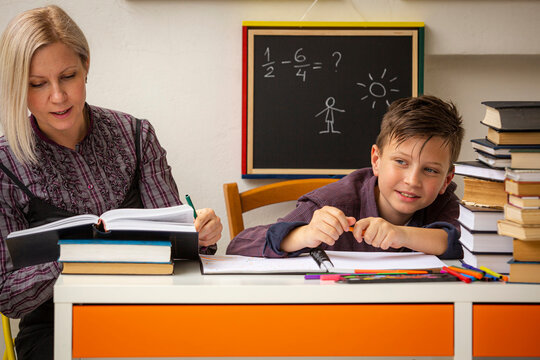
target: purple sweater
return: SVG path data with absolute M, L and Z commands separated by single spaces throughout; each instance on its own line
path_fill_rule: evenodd
M 16 160 L 4 136 L 0 138 L 0 161 L 10 170 L 38 197 L 57 207 L 76 214 L 99 214 L 118 207 L 123 201 L 132 182 L 136 166 L 135 143 L 135 117 L 121 112 L 90 106 L 90 121 L 89 132 L 74 150 L 58 145 L 46 137 L 33 122 L 36 141 L 36 151 L 39 161 L 38 165 L 24 165 Z M 57 261 L 14 270 L 4 240 L 10 232 L 27 228 L 28 224 L 24 214 L 28 209 L 29 197 L 0 170 L 0 311 L 6 316 L 17 318 L 31 311 L 52 296 L 54 282 L 62 269 Z M 166 158 L 166 151 L 162 148 L 150 123 L 146 120 L 142 120 L 141 136 L 140 193 L 145 208 L 155 208 L 181 204 L 176 185 Z
M 371 168 L 365 168 L 354 171 L 339 181 L 315 190 L 298 198 L 296 209 L 291 212 L 274 224 L 257 226 L 245 230 L 240 233 L 232 240 L 227 249 L 227 254 L 239 254 L 249 256 L 279 257 L 294 256 L 302 252 L 307 252 L 307 248 L 294 253 L 287 253 L 280 251 L 281 242 L 286 235 L 295 228 L 309 223 L 315 211 L 325 206 L 333 206 L 343 211 L 346 215 L 359 219 L 367 217 L 379 217 L 375 196 L 375 187 L 377 183 L 377 178 L 373 173 Z M 433 228 L 439 228 L 445 230 L 448 234 L 448 246 L 446 252 L 438 257 L 445 259 L 458 259 L 463 257 L 463 251 L 458 239 L 460 238 L 458 218 L 459 212 L 458 199 L 454 192 L 457 186 L 452 182 L 447 188 L 444 194 L 438 196 L 432 204 L 427 207 L 416 212 L 407 225 L 416 227 Z M 332 247 L 324 243 L 320 245 L 321 249 L 340 251 L 385 251 L 367 244 L 363 242 L 359 243 L 355 240 L 351 232 L 344 232 Z M 410 251 L 408 248 L 392 249 L 386 251 Z

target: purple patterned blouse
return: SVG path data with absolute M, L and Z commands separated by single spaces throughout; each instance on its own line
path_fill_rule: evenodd
M 4 136 L 0 137 L 0 161 L 24 183 L 33 194 L 53 205 L 72 213 L 79 214 L 90 213 L 99 215 L 122 204 L 134 177 L 136 164 L 135 143 L 135 118 L 127 114 L 88 105 L 90 117 L 89 132 L 74 150 L 61 146 L 50 140 L 40 131 L 34 118 L 30 117 L 36 138 L 36 153 L 39 160 L 39 165 L 23 165 L 14 156 Z M 5 243 L 5 238 L 10 232 L 27 228 L 28 224 L 24 214 L 28 211 L 29 197 L 0 170 L 0 311 L 6 316 L 17 318 L 31 311 L 52 296 L 54 282 L 61 271 L 61 266 L 56 262 L 49 263 L 13 270 L 10 256 Z M 140 192 L 144 208 L 155 208 L 181 204 L 177 187 L 166 159 L 166 152 L 160 145 L 153 128 L 147 120 L 141 120 L 141 141 Z

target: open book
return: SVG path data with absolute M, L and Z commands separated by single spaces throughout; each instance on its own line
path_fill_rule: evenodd
M 278 273 L 299 274 L 327 272 L 332 273 L 352 273 L 356 270 L 422 269 L 440 268 L 446 266 L 437 256 L 414 252 L 359 252 L 337 251 L 325 251 L 332 265 L 324 265 L 320 260 L 316 260 L 317 256 L 313 256 L 309 254 L 303 254 L 297 257 L 283 258 L 273 258 L 251 257 L 236 255 L 200 255 L 202 271 L 203 274 L 263 274 Z
M 58 239 L 103 239 L 126 240 L 168 240 L 172 242 L 173 250 L 173 258 L 198 259 L 198 235 L 194 226 L 193 209 L 187 205 L 178 205 L 173 207 L 150 209 L 116 209 L 108 211 L 99 216 L 91 214 L 78 215 L 35 227 L 10 233 L 6 240 L 14 267 L 18 268 L 57 260 L 59 255 Z

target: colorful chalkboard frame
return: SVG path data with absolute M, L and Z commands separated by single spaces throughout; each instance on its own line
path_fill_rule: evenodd
M 305 71 L 301 73 L 303 63 L 297 61 L 306 59 L 303 46 L 291 55 L 291 59 L 272 59 L 269 51 L 264 53 L 266 63 L 256 67 L 256 60 L 261 58 L 262 50 L 255 55 L 256 41 L 268 41 L 281 38 L 286 43 L 291 39 L 301 39 L 297 41 L 313 41 L 317 38 L 339 39 L 365 41 L 372 39 L 386 41 L 402 41 L 407 38 L 406 48 L 411 47 L 405 51 L 406 72 L 410 82 L 398 97 L 407 96 L 417 96 L 423 92 L 424 42 L 424 22 L 338 22 L 243 22 L 243 51 L 242 114 L 242 178 L 286 178 L 341 177 L 360 167 L 368 166 L 369 151 L 350 151 L 354 154 L 362 153 L 363 159 L 350 158 L 351 164 L 342 164 L 338 167 L 330 166 L 313 166 L 313 160 L 293 159 L 294 164 L 288 163 L 291 156 L 302 155 L 310 156 L 318 152 L 290 139 L 284 141 L 279 133 L 273 138 L 267 134 L 274 132 L 274 118 L 265 118 L 267 113 L 273 111 L 264 111 L 266 100 L 257 99 L 257 95 L 264 92 L 258 84 L 256 77 L 260 75 L 260 68 L 269 63 L 275 66 L 287 66 L 291 69 L 297 65 L 295 76 L 305 82 L 307 77 Z M 313 121 L 324 127 L 319 133 L 332 136 L 338 136 L 339 131 L 334 129 L 333 112 L 338 117 L 344 113 L 340 107 L 339 101 L 330 96 L 322 95 L 321 101 L 316 102 L 321 106 L 312 112 Z M 375 97 L 382 94 L 371 93 L 372 85 L 386 75 L 388 80 L 392 75 L 385 69 L 373 74 L 371 69 L 364 69 L 369 78 L 355 80 L 359 90 L 364 90 L 364 94 L 354 101 L 362 102 L 366 95 L 374 95 L 361 105 L 365 107 L 373 97 L 372 106 L 382 111 Z M 334 52 L 332 56 L 326 55 L 326 60 L 332 59 L 332 66 L 326 61 L 326 72 L 332 69 L 337 72 L 337 65 L 341 65 L 341 53 Z M 325 65 L 322 61 L 312 61 L 309 68 L 314 75 L 316 69 L 321 74 Z M 371 121 L 369 138 L 371 143 L 361 146 L 370 147 L 374 140 L 374 136 L 379 130 Z M 298 138 L 306 138 L 293 129 L 291 133 Z M 381 55 L 388 59 L 395 58 L 395 54 Z M 345 143 L 350 140 L 330 140 L 340 144 Z M 283 44 L 286 46 L 273 46 L 277 49 L 295 45 Z M 292 146 L 288 149 L 284 149 L 282 154 L 278 152 L 288 145 Z M 281 101 L 279 99 L 270 99 L 269 103 Z M 288 108 L 297 108 L 296 104 L 289 104 Z M 263 158 L 270 158 L 271 167 Z M 278 86 L 274 89 L 290 88 L 283 86 Z M 382 118 L 382 113 L 372 117 Z M 264 78 L 268 77 L 267 65 Z M 310 154 L 301 154 L 304 149 Z M 353 146 L 349 147 L 343 148 L 354 150 Z M 274 79 L 278 73 L 272 73 Z M 257 112 L 254 108 L 263 109 Z M 266 50 L 272 49 L 267 45 Z M 281 119 L 286 117 L 276 116 Z

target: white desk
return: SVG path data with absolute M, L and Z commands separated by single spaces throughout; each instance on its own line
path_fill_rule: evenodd
M 406 356 L 398 352 L 405 346 L 363 346 L 354 354 L 347 350 L 339 354 L 324 344 L 318 344 L 319 350 L 304 351 L 299 340 L 279 348 L 262 345 L 280 338 L 276 333 L 298 338 L 305 329 L 296 328 L 296 324 L 305 324 L 310 337 L 320 331 L 308 327 L 320 323 L 316 318 L 332 315 L 340 326 L 345 325 L 361 331 L 361 326 L 382 326 L 381 331 L 392 330 L 394 334 L 374 334 L 373 338 L 388 338 L 400 332 L 406 335 L 413 325 L 419 326 L 423 336 L 430 332 L 420 327 L 429 327 L 435 334 L 447 334 L 450 347 L 446 354 L 408 354 L 407 356 L 453 356 L 457 359 L 473 359 L 473 311 L 484 309 L 488 317 L 494 313 L 501 314 L 500 309 L 484 305 L 502 306 L 510 311 L 510 318 L 499 317 L 505 326 L 514 323 L 525 332 L 532 331 L 536 338 L 540 332 L 540 285 L 492 283 L 423 283 L 347 285 L 330 283 L 322 284 L 317 280 L 306 280 L 300 275 L 201 275 L 197 262 L 176 263 L 174 276 L 123 276 L 61 275 L 54 287 L 55 319 L 55 359 L 70 359 L 74 357 L 134 357 L 133 350 L 143 357 L 175 356 L 373 356 L 370 349 L 380 349 L 382 356 Z M 211 334 L 225 338 L 222 342 L 209 339 L 198 345 L 202 321 L 213 321 Z M 408 323 L 392 325 L 389 318 L 368 319 L 378 311 L 394 316 L 388 309 L 397 309 L 398 318 L 402 314 L 410 317 L 399 320 Z M 246 345 L 247 336 L 266 330 L 274 335 L 259 333 L 262 343 Z M 184 344 L 155 344 L 156 339 L 166 341 L 171 332 L 175 332 L 174 339 L 183 339 Z M 155 342 L 143 355 L 135 347 L 145 341 Z M 474 324 L 480 329 L 494 325 L 481 320 L 478 314 Z M 135 328 L 146 321 L 152 324 L 143 335 Z M 525 354 L 530 357 L 540 350 L 518 343 L 519 348 L 529 347 Z M 303 309 L 317 309 L 313 317 L 303 313 Z M 154 334 L 161 329 L 163 333 L 148 341 L 148 334 Z M 114 330 L 114 326 L 122 326 L 126 326 L 126 332 Z M 228 324 L 221 324 L 227 317 L 236 319 Z M 233 335 L 226 332 L 235 326 L 239 327 Z M 113 333 L 108 334 L 100 326 L 112 328 Z M 480 337 L 475 344 L 479 349 L 484 341 Z M 362 314 L 358 320 L 351 315 L 358 311 Z M 175 324 L 164 324 L 169 315 Z M 109 340 L 113 343 L 110 350 L 103 342 Z M 123 346 L 123 336 L 131 339 Z M 436 336 L 424 342 L 435 342 Z M 135 313 L 139 319 L 132 320 Z M 254 323 L 252 317 L 258 317 Z

